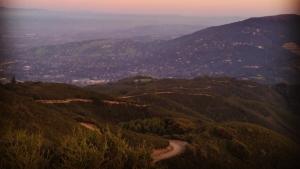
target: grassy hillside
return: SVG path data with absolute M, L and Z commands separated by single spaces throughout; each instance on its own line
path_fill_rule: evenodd
M 203 121 L 208 121 L 212 120 L 217 122 L 238 121 L 247 122 L 261 125 L 285 134 L 299 135 L 299 126 L 297 123 L 299 116 L 289 111 L 286 101 L 283 97 L 269 86 L 259 84 L 254 82 L 246 81 L 241 81 L 229 78 L 212 78 L 204 77 L 191 80 L 169 79 L 158 80 L 147 77 L 133 77 L 112 84 L 88 87 L 90 90 L 102 93 L 113 94 L 114 96 L 127 101 L 135 101 L 150 105 L 150 109 L 153 108 L 153 112 L 158 112 L 165 116 L 190 116 L 199 118 Z M 151 81 L 141 82 L 136 79 L 148 79 Z
M 1 133 L 0 138 L 1 144 L 0 151 L 1 155 L 0 168 L 103 168 L 149 168 L 151 160 L 150 157 L 151 148 L 156 147 L 163 147 L 168 144 L 165 139 L 158 137 L 148 136 L 124 130 L 115 125 L 117 121 L 125 121 L 129 119 L 144 118 L 147 113 L 140 109 L 129 105 L 115 106 L 105 105 L 102 100 L 112 98 L 108 96 L 92 93 L 76 87 L 62 84 L 25 83 L 23 84 L 10 84 L 0 87 L 1 99 L 0 123 Z M 75 98 L 90 99 L 94 102 L 88 103 L 50 104 L 39 103 L 35 100 L 40 99 L 66 99 L 68 98 Z M 100 134 L 88 130 L 80 126 L 78 122 L 87 122 L 95 124 L 100 130 Z
M 206 169 L 215 169 L 222 168 L 231 169 L 236 168 L 243 169 L 266 168 L 298 168 L 297 156 L 299 151 L 299 147 L 288 139 L 270 130 L 251 124 L 235 122 L 228 123 L 223 123 L 216 125 L 206 126 L 202 131 L 188 134 L 185 139 L 191 143 L 188 150 L 185 154 L 175 159 L 164 161 L 162 163 L 172 169 L 197 168 Z
M 88 169 L 105 168 L 119 169 L 123 168 L 134 169 L 154 168 L 158 169 L 169 168 L 248 168 L 295 168 L 298 161 L 299 144 L 295 143 L 292 130 L 296 128 L 287 120 L 294 116 L 285 106 L 285 100 L 271 88 L 251 82 L 244 82 L 226 78 L 202 78 L 191 80 L 158 80 L 146 77 L 137 77 L 125 79 L 117 83 L 100 86 L 91 86 L 83 88 L 62 84 L 29 82 L 14 84 L 0 85 L 1 98 L 0 103 L 1 108 L 0 113 L 0 168 L 59 168 L 84 168 Z M 182 155 L 151 165 L 151 153 L 154 148 L 165 148 L 168 144 L 168 139 L 176 139 L 188 141 L 188 148 Z M 93 125 L 97 130 L 90 130 L 82 126 L 81 123 L 87 123 Z

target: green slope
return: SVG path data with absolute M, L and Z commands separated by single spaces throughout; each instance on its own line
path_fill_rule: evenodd
M 117 169 L 126 168 L 192 168 L 294 168 L 298 163 L 297 154 L 300 148 L 291 138 L 295 138 L 291 131 L 296 128 L 285 119 L 294 115 L 286 109 L 284 99 L 269 87 L 250 82 L 244 82 L 226 78 L 202 78 L 191 80 L 158 80 L 145 77 L 138 77 L 125 79 L 119 82 L 102 86 L 92 86 L 81 88 L 64 84 L 25 82 L 27 83 L 0 85 L 1 98 L 0 103 L 1 108 L 0 115 L 0 151 L 1 155 L 0 168 L 113 168 Z M 188 141 L 189 145 L 187 151 L 182 155 L 160 162 L 153 167 L 150 156 L 153 148 L 162 148 L 168 145 L 167 139 L 176 139 Z M 89 130 L 81 126 L 81 122 L 92 124 L 98 128 L 99 132 Z M 61 102 L 70 99 L 75 99 L 75 101 Z M 54 101 L 49 103 L 40 100 Z
M 148 104 L 155 108 L 154 110 L 161 110 L 161 113 L 173 116 L 182 115 L 202 118 L 203 120 L 209 118 L 216 122 L 239 121 L 255 123 L 288 135 L 299 135 L 299 125 L 294 121 L 299 121 L 299 116 L 289 111 L 285 99 L 271 87 L 248 81 L 240 81 L 229 78 L 212 78 L 204 77 L 191 80 L 169 79 L 165 79 L 159 80 L 153 79 L 149 82 L 137 82 L 137 79 L 147 79 L 147 77 L 137 77 L 126 79 L 116 83 L 106 85 L 94 86 L 89 86 L 88 89 L 98 92 L 112 94 L 116 97 L 123 98 L 123 100 L 137 101 L 144 104 Z

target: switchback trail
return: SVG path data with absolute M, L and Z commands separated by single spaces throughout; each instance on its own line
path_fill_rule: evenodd
M 181 154 L 185 151 L 186 147 L 188 144 L 187 142 L 179 140 L 169 140 L 169 146 L 167 148 L 161 149 L 156 149 L 152 152 L 151 156 L 153 160 L 152 164 L 153 163 L 154 164 L 160 161 L 174 157 Z
M 152 164 L 154 164 L 160 161 L 174 157 L 181 154 L 185 151 L 186 147 L 188 144 L 187 142 L 179 140 L 169 140 L 169 146 L 165 148 L 161 149 L 154 149 L 152 152 L 151 157 L 153 161 L 152 160 Z M 80 122 L 79 124 L 84 127 L 90 130 L 97 131 L 99 131 L 99 129 L 93 124 L 85 122 Z

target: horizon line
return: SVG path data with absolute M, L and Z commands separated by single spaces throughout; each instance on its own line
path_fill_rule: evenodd
M 97 15 L 101 14 L 108 15 L 113 15 L 142 16 L 156 16 L 173 17 L 177 17 L 198 18 L 243 18 L 264 17 L 272 16 L 285 15 L 300 15 L 300 13 L 297 12 L 285 13 L 264 14 L 262 15 L 214 15 L 193 14 L 188 14 L 168 13 L 163 13 L 157 14 L 149 12 L 150 13 L 135 13 L 125 12 L 121 13 L 112 11 L 104 11 L 88 10 L 78 9 L 80 10 L 70 9 L 58 9 L 51 8 L 53 9 L 45 8 L 39 8 L 19 7 L 10 7 L 2 5 L 1 7 L 0 5 L 0 9 L 17 10 L 39 11 L 57 12 L 66 13 L 71 13 L 73 12 L 79 14 L 79 13 L 86 14 Z

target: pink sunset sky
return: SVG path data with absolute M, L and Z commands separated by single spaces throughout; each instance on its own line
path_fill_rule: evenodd
M 265 15 L 270 15 L 288 13 L 298 13 L 297 7 L 300 0 L 1 0 L 6 7 L 29 8 L 48 9 L 71 10 L 81 10 L 105 12 L 116 13 L 125 13 L 148 14 L 168 14 L 191 15 L 221 16 L 231 16 L 235 15 L 244 16 L 250 15 L 254 16 Z

